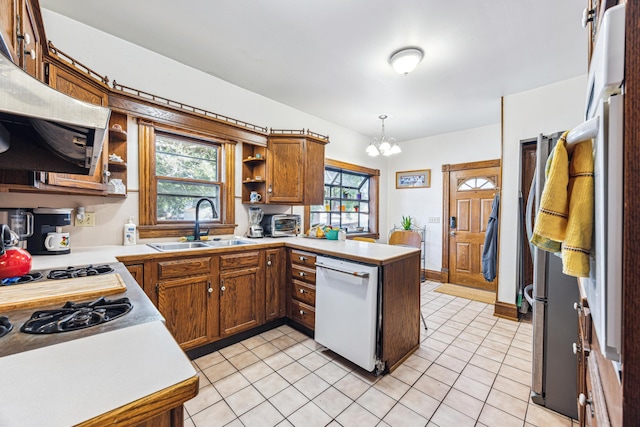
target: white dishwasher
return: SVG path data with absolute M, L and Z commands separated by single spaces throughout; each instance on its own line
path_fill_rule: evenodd
M 376 355 L 377 318 L 378 310 L 378 267 L 318 256 L 316 260 L 316 286 L 315 341 L 368 371 L 381 372 L 384 367 L 379 364 Z

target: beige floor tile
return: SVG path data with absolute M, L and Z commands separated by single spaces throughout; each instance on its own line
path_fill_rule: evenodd
M 341 426 L 376 427 L 380 421 L 380 419 L 364 408 L 356 403 L 353 403 L 335 419 Z
M 456 335 L 452 335 L 437 331 L 434 331 L 430 336 L 431 339 L 439 341 L 447 345 L 454 341 L 456 337 Z
M 328 383 L 314 373 L 311 373 L 293 384 L 293 385 L 309 399 L 313 399 L 325 390 L 331 386 Z
M 525 421 L 537 427 L 570 427 L 572 424 L 571 419 L 567 417 L 551 411 L 532 403 L 529 403 Z
M 430 366 L 432 362 L 418 355 L 414 352 L 403 364 L 403 366 L 408 366 L 421 373 L 424 373 L 429 366 Z
M 248 382 L 244 376 L 238 372 L 233 374 L 215 382 L 213 384 L 216 389 L 221 395 L 224 399 L 225 398 L 250 385 L 249 380 Z
M 523 384 L 505 377 L 498 375 L 493 385 L 494 389 L 501 391 L 519 399 L 525 402 L 529 402 L 531 389 L 529 385 L 525 385 Z
M 487 336 L 490 332 L 484 329 L 476 327 L 472 324 L 467 327 L 464 332 L 472 334 L 483 338 Z
M 251 365 L 239 371 L 249 382 L 253 383 L 261 379 L 274 372 L 274 369 L 273 369 L 263 361 L 259 361 Z
M 532 362 L 529 360 L 519 358 L 511 355 L 507 355 L 504 360 L 504 364 L 514 367 L 526 372 L 531 373 L 532 366 Z
M 497 334 L 502 335 L 506 337 L 512 338 L 516 335 L 516 330 L 510 330 L 502 328 L 499 324 L 496 324 L 491 330 L 491 332 Z
M 310 401 L 287 418 L 295 427 L 324 427 L 331 421 L 331 417 L 323 411 L 316 405 Z
M 451 388 L 450 386 L 429 376 L 425 373 L 412 387 L 424 393 L 433 398 L 439 402 L 443 400 Z
M 424 371 L 419 371 L 411 367 L 405 362 L 393 371 L 390 375 L 391 376 L 409 385 L 413 385 L 420 377 Z
M 505 357 L 505 351 L 500 351 L 492 348 L 483 344 L 478 349 L 475 354 L 477 354 L 495 361 L 499 363 L 502 363 Z M 488 343 L 493 342 L 490 340 L 484 341 Z
M 476 351 L 480 344 L 469 341 L 460 337 L 457 338 L 451 343 L 450 347 L 454 347 L 460 349 L 473 353 Z
M 466 366 L 461 375 L 466 376 L 486 385 L 491 386 L 495 380 L 496 374 L 476 366 L 470 364 Z
M 502 411 L 490 405 L 485 405 L 478 420 L 480 422 L 488 427 L 522 427 L 524 422 L 520 419 L 508 413 Z
M 333 387 L 332 386 L 318 395 L 313 401 L 316 405 L 333 418 L 337 417 L 342 412 L 354 401 Z
M 316 375 L 317 375 L 329 384 L 333 384 L 348 374 L 347 370 L 343 369 L 342 367 L 337 364 L 333 362 L 329 362 L 314 371 Z
M 199 358 L 194 361 L 197 366 L 201 371 L 209 367 L 224 361 L 224 356 L 217 351 L 206 355 Z
M 506 330 L 515 331 L 517 330 L 520 323 L 519 322 L 506 319 L 502 318 L 498 318 L 496 325 L 498 327 L 502 328 Z
M 210 385 L 201 389 L 200 388 L 198 395 L 184 403 L 184 406 L 191 417 L 210 406 L 222 400 L 222 396 L 218 392 L 212 385 Z
M 407 391 L 411 386 L 408 384 L 396 378 L 391 375 L 384 375 L 374 386 L 375 388 L 381 391 L 395 400 L 399 400 Z
M 531 352 L 532 350 L 532 344 L 529 342 L 522 341 L 520 340 L 514 339 L 511 344 L 511 347 L 519 348 L 520 349 Z
M 517 358 L 531 362 L 532 358 L 532 352 L 527 350 L 520 349 L 516 347 L 511 346 L 506 354 Z
M 323 366 L 329 362 L 329 360 L 316 352 L 313 352 L 301 358 L 297 361 L 304 366 L 312 372 L 318 369 Z
M 510 347 L 509 344 L 499 342 L 492 340 L 488 339 L 490 340 L 485 340 L 482 344 L 483 347 L 489 348 L 497 351 L 503 354 L 503 355 L 507 352 Z
M 447 395 L 443 403 L 468 416 L 475 420 L 480 415 L 484 402 L 473 397 L 454 388 L 447 394 Z
M 195 425 L 191 419 L 192 418 L 186 418 L 183 423 L 183 427 L 195 427 Z
M 224 399 L 237 416 L 240 416 L 260 404 L 265 401 L 265 397 L 253 386 L 248 386 L 233 394 Z
M 441 402 L 428 395 L 412 387 L 400 400 L 399 403 L 407 407 L 428 420 L 432 417 L 440 403 Z
M 301 343 L 306 341 L 309 340 L 309 337 L 303 333 L 299 331 L 294 330 L 294 331 L 288 334 L 288 336 L 296 341 Z
M 201 389 L 211 384 L 211 383 L 204 373 L 201 371 L 197 370 L 196 373 L 198 375 L 199 381 L 199 388 Z
M 378 418 L 382 419 L 392 407 L 396 404 L 396 400 L 390 397 L 384 393 L 374 388 L 370 388 L 355 402 L 370 412 Z
M 476 344 L 480 344 L 484 341 L 484 337 L 482 336 L 476 335 L 466 331 L 464 331 L 457 337 L 473 343 Z
M 458 376 L 458 373 L 452 370 L 442 366 L 435 363 L 428 368 L 425 374 L 442 382 L 450 386 L 454 384 Z
M 298 332 L 297 330 L 288 325 L 282 325 L 276 328 L 276 329 L 281 332 L 285 334 L 289 334 Z
M 290 356 L 283 352 L 278 352 L 267 357 L 262 360 L 273 369 L 278 370 L 294 362 L 294 359 L 290 357 Z
M 505 364 L 503 364 L 500 369 L 499 374 L 500 375 L 518 382 L 525 385 L 531 385 L 531 375 L 530 373 L 510 366 Z
M 268 342 L 264 344 L 254 348 L 251 351 L 257 356 L 261 359 L 264 359 L 270 356 L 279 352 L 280 350 L 275 346 Z
M 271 341 L 285 334 L 277 329 L 272 329 L 261 334 L 259 335 L 267 341 Z
M 527 409 L 527 402 L 521 400 L 506 393 L 494 388 L 490 393 L 487 399 L 487 404 L 499 409 L 524 421 Z
M 259 380 L 253 384 L 256 388 L 263 395 L 268 398 L 278 393 L 291 385 L 276 372 L 275 372 Z
M 230 346 L 220 349 L 219 352 L 227 359 L 228 359 L 234 356 L 247 351 L 248 349 L 241 343 L 237 343 Z
M 355 375 L 350 373 L 335 383 L 334 387 L 340 391 L 353 400 L 358 399 L 364 392 L 370 388 L 370 385 Z
M 242 341 L 242 343 L 246 348 L 251 350 L 252 349 L 259 346 L 264 344 L 267 342 L 262 336 L 258 335 L 257 335 Z
M 240 417 L 241 425 L 245 427 L 272 427 L 277 425 L 284 420 L 284 416 L 275 408 L 269 403 L 265 401 L 249 411 Z
M 468 350 L 454 346 L 454 343 L 458 340 L 454 340 L 454 342 L 441 354 L 453 357 L 464 362 L 468 362 L 474 354 L 473 351 Z
M 225 427 L 244 427 L 244 425 L 238 418 L 225 425 Z
M 286 419 L 284 420 L 275 427 L 294 427 L 293 424 Z M 342 427 L 340 426 L 332 426 L 332 424 L 327 425 L 329 426 L 336 427 Z
M 421 346 L 422 347 L 436 351 L 439 353 L 441 353 L 446 350 L 446 349 L 450 343 L 445 341 L 439 340 L 435 337 L 432 336 L 424 342 Z
M 196 427 L 220 427 L 225 425 L 237 418 L 236 415 L 224 400 L 213 405 L 196 414 L 191 418 Z
M 463 392 L 470 395 L 479 400 L 485 401 L 491 390 L 490 386 L 483 384 L 475 380 L 464 375 L 460 375 L 455 383 L 454 382 L 453 388 Z
M 421 427 L 425 426 L 429 419 L 424 418 L 402 404 L 396 404 L 383 419 L 383 422 L 392 427 Z
M 455 329 L 456 329 L 460 332 L 464 330 L 468 324 L 466 323 L 461 322 L 453 320 L 448 320 L 445 325 Z
M 229 362 L 225 360 L 222 362 L 207 368 L 202 371 L 206 376 L 209 380 L 209 381 L 213 383 L 227 376 L 237 372 L 237 369 Z
M 229 361 L 236 369 L 240 370 L 257 362 L 260 360 L 255 354 L 250 351 L 244 352 L 229 358 Z
M 513 337 L 509 337 L 499 334 L 496 333 L 492 331 L 486 336 L 486 340 L 487 339 L 499 342 L 508 345 L 512 343 Z
M 476 421 L 466 415 L 444 404 L 441 404 L 434 415 L 430 421 L 434 423 L 439 426 L 472 427 L 474 426 Z
M 434 361 L 440 356 L 441 352 L 431 348 L 431 344 L 439 342 L 438 341 L 427 339 L 421 343 L 420 347 L 414 352 L 414 355 L 424 358 L 430 362 Z M 445 343 L 443 351 L 447 347 Z
M 284 335 L 270 341 L 272 345 L 276 346 L 277 347 L 281 350 L 283 350 L 292 346 L 296 344 L 298 344 L 298 342 L 292 338 L 286 335 Z
M 303 366 L 297 362 L 294 362 L 279 370 L 278 371 L 279 374 L 290 383 L 292 384 L 296 382 L 311 372 Z
M 299 343 L 303 345 L 313 351 L 323 348 L 323 346 L 312 339 L 307 337 L 307 339 L 299 341 Z
M 291 357 L 297 360 L 303 357 L 312 352 L 310 348 L 301 343 L 297 343 L 285 349 L 284 348 L 284 352 Z
M 438 331 L 439 332 L 452 336 L 455 338 L 458 334 L 462 332 L 460 329 L 449 326 L 448 325 L 449 322 L 451 322 L 450 319 L 447 323 L 441 326 L 437 329 Z
M 480 355 L 476 353 L 472 358 L 469 363 L 473 365 L 477 366 L 493 373 L 498 373 L 501 367 L 501 363 Z
M 278 410 L 282 414 L 287 417 L 310 401 L 299 391 L 294 386 L 290 386 L 268 399 Z
M 434 363 L 447 368 L 459 374 L 463 370 L 466 365 L 466 362 L 454 357 L 444 353 L 442 353 Z

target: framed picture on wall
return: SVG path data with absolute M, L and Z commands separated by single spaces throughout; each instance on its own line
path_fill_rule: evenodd
M 426 188 L 430 187 L 431 175 L 430 168 L 425 170 L 420 170 L 406 171 L 396 172 L 396 189 L 417 188 Z

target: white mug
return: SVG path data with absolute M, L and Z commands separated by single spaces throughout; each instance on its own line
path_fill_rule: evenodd
M 257 202 L 261 201 L 262 198 L 260 194 L 256 192 L 251 192 L 250 195 L 250 202 L 254 203 Z
M 63 251 L 69 249 L 69 233 L 55 232 L 48 233 L 44 243 L 45 246 L 48 251 Z

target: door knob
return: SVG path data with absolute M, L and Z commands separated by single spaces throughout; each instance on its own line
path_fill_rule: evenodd
M 450 234 L 451 236 L 455 236 L 456 235 L 456 231 L 451 231 Z

